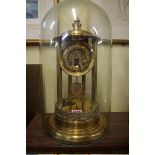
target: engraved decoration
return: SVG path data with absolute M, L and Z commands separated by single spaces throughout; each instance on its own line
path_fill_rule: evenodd
M 68 46 L 62 47 L 59 58 L 59 62 L 62 69 L 68 74 L 74 76 L 80 76 L 85 74 L 90 71 L 93 66 L 94 62 L 93 53 L 92 53 L 90 48 L 89 45 L 82 43 L 72 43 L 72 42 L 67 45 Z
M 88 120 L 86 121 L 96 119 L 98 116 L 99 118 L 99 110 L 97 106 L 92 112 L 85 112 L 79 113 L 65 112 L 59 110 L 57 111 L 57 115 L 62 119 L 68 120 L 71 121 L 81 121 Z

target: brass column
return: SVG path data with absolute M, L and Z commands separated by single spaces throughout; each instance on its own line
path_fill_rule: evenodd
M 85 97 L 85 81 L 86 75 L 83 75 L 82 78 L 82 88 L 83 86 L 82 93 L 82 111 L 84 111 Z
M 94 54 L 94 59 L 95 59 L 93 68 L 92 69 L 92 107 L 94 103 L 95 105 L 97 90 L 97 48 L 96 41 L 92 40 L 92 46 Z
M 72 100 L 71 94 L 71 90 L 70 89 L 72 88 L 70 88 L 72 85 L 72 76 L 70 75 L 68 75 L 68 99 L 70 103 Z
M 58 47 L 57 50 L 57 95 L 58 109 L 62 106 L 62 70 L 58 62 L 58 56 L 60 53 L 60 47 Z

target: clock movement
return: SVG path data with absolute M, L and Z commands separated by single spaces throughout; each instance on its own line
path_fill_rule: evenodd
M 71 144 L 83 144 L 92 143 L 100 139 L 105 135 L 109 120 L 108 115 L 110 111 L 111 81 L 111 54 L 110 47 L 111 43 L 110 38 L 110 22 L 105 12 L 100 7 L 88 0 L 66 0 L 55 6 L 47 13 L 42 22 L 41 27 L 40 48 L 40 52 L 44 89 L 44 102 L 42 107 L 43 119 L 43 124 L 47 133 L 57 140 L 64 143 Z

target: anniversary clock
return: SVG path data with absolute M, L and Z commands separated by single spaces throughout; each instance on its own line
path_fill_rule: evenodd
M 100 139 L 105 135 L 109 120 L 108 115 L 110 111 L 111 83 L 111 32 L 109 19 L 104 11 L 100 7 L 88 0 L 63 0 L 60 4 L 53 7 L 45 16 L 41 24 L 40 43 L 40 59 L 42 66 L 43 83 L 44 93 L 44 102 L 42 107 L 43 119 L 43 124 L 46 131 L 50 135 L 57 140 L 64 143 L 73 144 L 83 144 L 92 143 Z

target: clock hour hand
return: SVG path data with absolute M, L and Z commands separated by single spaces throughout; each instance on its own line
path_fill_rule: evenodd
M 75 56 L 74 61 L 74 66 L 80 70 L 81 71 L 80 63 L 79 60 L 78 56 Z

